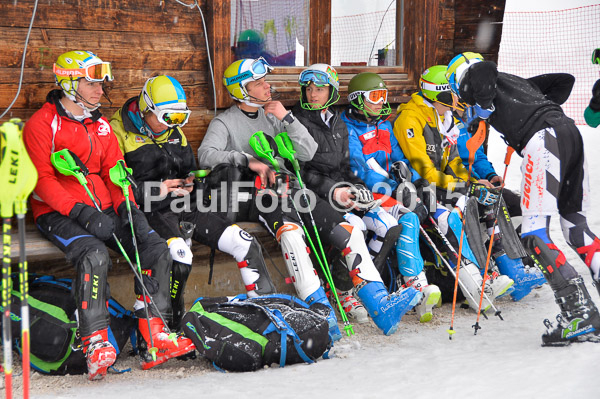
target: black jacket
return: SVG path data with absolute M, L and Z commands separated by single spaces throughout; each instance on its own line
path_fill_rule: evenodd
M 322 119 L 319 110 L 305 110 L 297 102 L 292 111 L 294 115 L 307 129 L 318 145 L 317 151 L 311 161 L 301 163 L 301 174 L 306 186 L 322 198 L 330 199 L 329 194 L 332 187 L 339 182 L 345 182 L 353 184 L 364 184 L 361 179 L 353 174 L 350 167 L 348 136 L 348 131 L 345 123 L 341 120 L 339 112 L 331 108 L 328 109 L 333 113 L 329 128 Z
M 460 98 L 471 105 L 478 104 L 484 108 L 489 108 L 493 103 L 495 110 L 489 118 L 489 123 L 504 136 L 506 143 L 520 153 L 530 139 L 536 132 L 545 128 L 573 122 L 564 113 L 560 105 L 566 101 L 571 92 L 575 79 L 571 74 L 547 74 L 525 79 L 508 73 L 498 72 L 496 65 L 492 62 L 485 61 L 473 65 L 467 71 L 460 85 Z

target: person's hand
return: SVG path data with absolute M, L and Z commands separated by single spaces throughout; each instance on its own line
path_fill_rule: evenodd
M 277 101 L 271 101 L 267 103 L 263 106 L 263 107 L 265 114 L 271 114 L 275 116 L 278 120 L 282 120 L 286 115 L 288 112 L 281 102 Z
M 137 239 L 141 244 L 145 241 L 152 230 L 148 223 L 146 218 L 143 212 L 137 208 L 135 204 L 130 201 L 131 214 L 131 218 L 133 223 L 133 228 Z M 123 226 L 127 226 L 130 222 L 127 207 L 126 201 L 123 201 L 117 209 L 119 215 Z
M 492 185 L 496 187 L 501 186 L 502 186 L 503 182 L 503 181 L 502 177 L 498 176 L 494 176 L 489 180 Z
M 112 218 L 90 206 L 82 203 L 77 203 L 72 209 L 69 214 L 69 218 L 76 220 L 86 231 L 103 241 L 108 240 L 112 235 L 114 231 L 114 222 Z
M 266 188 L 267 185 L 271 186 L 275 184 L 276 180 L 276 176 L 274 171 L 266 164 L 260 161 L 253 157 L 250 157 L 248 167 L 260 177 L 262 188 Z
M 348 209 L 355 208 L 354 196 L 351 191 L 349 187 L 339 187 L 333 190 L 333 199 L 338 203 Z
M 486 187 L 490 188 L 494 188 L 494 185 L 489 181 L 485 179 L 481 179 L 477 181 L 477 183 Z
M 181 179 L 168 179 L 161 182 L 160 189 L 160 196 L 165 197 L 173 191 L 175 195 L 180 196 L 186 195 L 192 191 L 193 187 L 185 187 L 185 180 Z

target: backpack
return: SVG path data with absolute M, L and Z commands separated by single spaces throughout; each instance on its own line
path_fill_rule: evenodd
M 246 298 L 243 294 L 228 302 L 228 297 L 214 298 L 199 298 L 184 317 L 182 324 L 184 334 L 193 341 L 199 353 L 212 362 L 218 368 L 230 371 L 253 371 L 276 362 L 282 367 L 286 364 L 291 364 L 303 362 L 312 363 L 326 352 L 330 346 L 330 341 L 326 316 L 329 311 L 325 305 L 317 303 L 310 307 L 304 302 L 290 295 L 280 294 L 274 294 L 253 298 Z
M 72 279 L 59 279 L 52 276 L 32 276 L 29 282 L 29 296 L 28 300 L 30 317 L 30 362 L 32 368 L 42 373 L 51 375 L 82 374 L 87 373 L 87 366 L 77 331 L 77 323 L 75 315 L 76 305 L 71 287 Z M 109 303 L 110 323 L 108 331 L 109 339 L 119 354 L 129 339 L 135 342 L 135 330 L 136 324 L 135 317 L 132 312 L 127 310 L 111 297 Z M 11 325 L 14 347 L 21 354 L 21 303 L 19 290 L 12 290 Z M 13 287 L 19 287 L 17 275 L 13 279 Z

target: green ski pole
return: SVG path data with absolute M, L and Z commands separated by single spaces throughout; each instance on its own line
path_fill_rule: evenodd
M 75 159 L 76 156 L 67 149 L 64 149 L 51 154 L 51 162 L 57 171 L 63 175 L 75 177 L 84 188 L 91 200 L 94 204 L 96 209 L 100 212 L 102 211 L 91 192 L 87 186 L 87 180 L 84 173 L 85 166 L 78 164 Z M 112 236 L 123 256 L 126 260 L 143 289 L 144 295 L 146 295 L 153 301 L 144 284 L 142 275 L 135 267 L 120 242 L 115 233 Z M 151 353 L 153 360 L 156 360 L 156 355 L 158 348 L 154 347 L 152 337 L 150 334 L 150 344 L 149 353 Z M 148 327 L 150 332 L 150 328 L 149 314 L 146 301 L 144 299 L 144 308 L 146 317 L 148 321 Z M 160 315 L 157 307 L 155 304 L 156 311 Z
M 281 132 L 274 138 L 277 145 L 280 156 L 290 161 L 299 183 L 303 197 L 308 207 L 310 205 L 305 191 L 305 187 L 300 174 L 300 168 L 299 163 L 295 157 L 296 152 L 293 147 L 293 144 L 287 132 Z M 315 235 L 323 258 L 323 264 L 320 263 L 324 274 L 332 290 L 344 322 L 346 332 L 349 335 L 353 334 L 353 327 L 350 323 L 339 299 L 328 265 L 326 265 L 326 257 L 312 213 L 309 208 L 309 214 Z M 316 256 L 316 251 L 307 231 L 305 232 Z

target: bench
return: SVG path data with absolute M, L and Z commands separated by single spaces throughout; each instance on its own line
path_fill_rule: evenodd
M 208 285 L 210 249 L 206 246 L 193 242 L 192 251 L 194 255 L 192 270 L 187 283 L 185 296 L 186 306 L 190 306 L 195 299 L 201 296 L 218 296 L 233 295 L 246 292 L 245 291 L 235 259 L 226 254 L 216 250 L 212 283 Z M 54 275 L 58 277 L 74 277 L 73 265 L 66 261 L 64 253 L 42 236 L 35 226 L 32 220 L 28 219 L 26 225 L 26 253 L 30 273 Z M 265 259 L 271 277 L 280 292 L 293 293 L 293 288 L 285 283 L 286 268 L 276 241 L 259 223 L 243 222 L 237 224 L 258 239 L 262 244 L 265 250 Z M 109 249 L 113 265 L 108 276 L 112 295 L 120 302 L 126 306 L 133 303 L 133 274 L 130 267 L 121 255 Z M 18 272 L 19 248 L 19 239 L 15 222 L 11 238 L 11 250 L 12 272 Z

